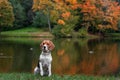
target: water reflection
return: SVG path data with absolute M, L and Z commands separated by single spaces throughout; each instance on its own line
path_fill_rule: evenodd
M 74 74 L 78 74 L 95 75 L 106 75 L 113 74 L 117 73 L 120 67 L 119 64 L 120 62 L 119 57 L 120 59 L 119 48 L 119 41 L 108 40 L 100 39 L 89 40 L 85 39 L 54 39 L 53 41 L 56 47 L 54 51 L 52 53 L 53 58 L 52 67 L 52 72 L 55 74 L 61 74 L 59 75 L 68 74 L 72 75 Z M 31 44 L 20 43 L 8 41 L 1 40 L 0 43 L 0 72 L 33 72 L 33 70 L 37 63 L 40 52 L 39 45 L 39 43 Z
M 33 56 L 34 52 L 30 50 L 31 47 L 35 48 L 35 50 L 36 55 L 38 50 L 34 47 L 37 47 L 37 45 L 29 45 L 17 43 L 4 41 L 1 41 L 0 44 L 0 53 L 3 55 L 0 55 L 0 72 L 32 72 L 32 66 Z
M 114 42 L 106 42 L 106 40 L 87 40 L 89 41 L 82 40 L 84 41 L 78 40 L 73 40 L 69 41 L 65 40 L 56 48 L 59 49 L 55 52 L 57 53 L 54 58 L 53 64 L 54 70 L 55 73 L 62 74 L 79 74 L 96 75 L 104 75 L 113 74 L 117 72 L 119 68 L 119 58 L 118 47 L 118 43 Z M 89 52 L 92 51 L 92 54 Z

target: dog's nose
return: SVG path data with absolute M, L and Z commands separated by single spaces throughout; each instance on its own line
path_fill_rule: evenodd
M 45 45 L 43 48 L 46 49 Z

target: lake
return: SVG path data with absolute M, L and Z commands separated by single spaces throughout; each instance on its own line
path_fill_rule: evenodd
M 106 39 L 93 39 L 89 40 L 84 38 L 80 39 L 82 38 L 76 39 L 78 38 L 64 38 L 60 39 L 52 39 L 53 43 L 55 44 L 55 48 L 53 52 L 52 50 L 53 63 L 52 61 L 52 73 L 55 74 L 62 75 L 66 74 L 73 75 L 77 74 L 94 75 L 115 75 L 119 73 L 120 71 L 120 40 Z M 37 64 L 38 59 L 41 52 L 39 45 L 43 39 L 39 38 L 30 38 L 11 38 L 13 39 L 5 38 L 0 38 L 0 73 L 17 72 L 28 72 L 33 73 L 33 71 L 35 67 Z

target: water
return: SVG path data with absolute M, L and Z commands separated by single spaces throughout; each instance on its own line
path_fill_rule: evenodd
M 76 74 L 95 75 L 113 75 L 119 73 L 120 69 L 120 40 L 102 39 L 95 39 L 91 40 L 83 39 L 54 39 L 52 40 L 56 47 L 55 47 L 54 51 L 52 51 L 53 62 L 52 63 L 52 73 L 61 75 L 66 74 L 72 75 Z M 35 67 L 37 64 L 38 59 L 41 52 L 39 45 L 40 44 L 42 40 L 38 40 L 38 38 L 37 38 L 33 41 L 29 41 L 29 40 L 25 42 L 24 41 L 18 42 L 20 41 L 12 41 L 15 39 L 10 40 L 2 39 L 0 39 L 0 73 L 17 72 L 28 72 L 33 73 L 33 71 Z M 39 41 L 34 41 L 37 40 Z M 22 41 L 22 38 L 21 39 Z

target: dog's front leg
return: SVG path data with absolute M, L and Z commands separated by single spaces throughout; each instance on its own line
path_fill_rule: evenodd
M 41 61 L 39 64 L 40 66 L 40 75 L 43 76 L 43 69 Z
M 48 76 L 51 76 L 52 72 L 51 74 L 51 64 L 49 64 L 48 69 L 49 73 Z

